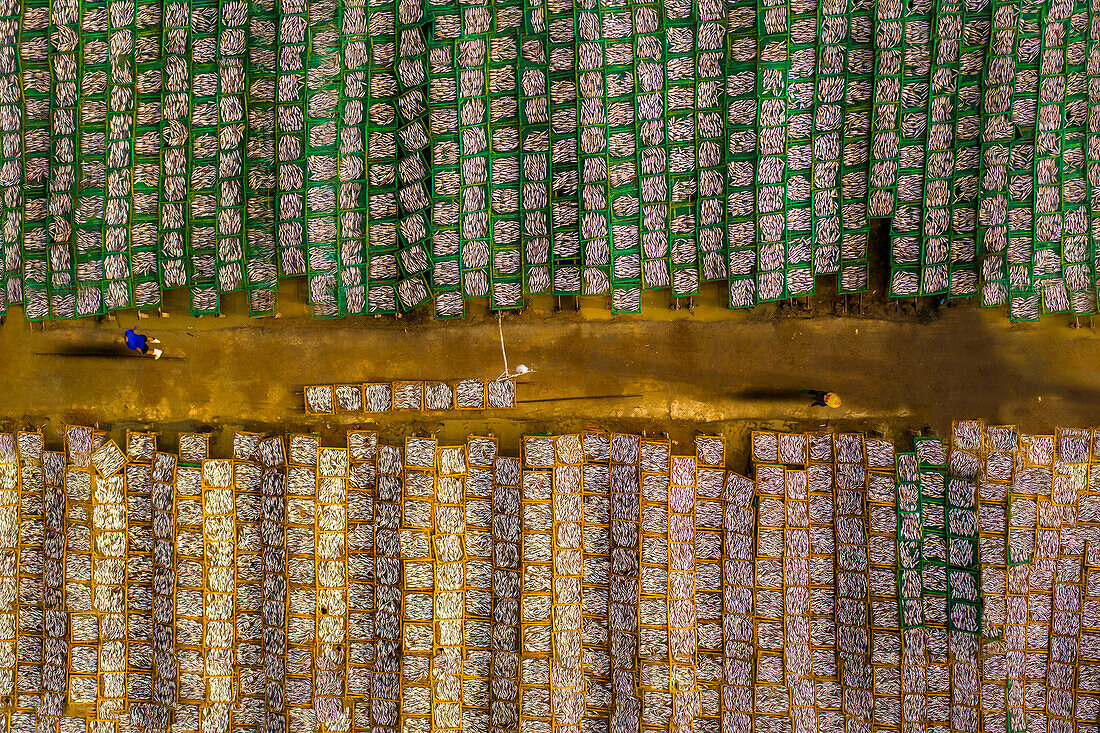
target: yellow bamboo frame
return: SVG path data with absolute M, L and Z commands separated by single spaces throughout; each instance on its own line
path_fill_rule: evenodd
M 125 706 L 126 688 L 125 682 L 127 637 L 125 624 L 126 612 L 124 593 L 126 580 L 127 518 L 125 503 L 125 477 L 117 473 L 106 479 L 93 479 L 96 487 L 93 493 L 92 519 L 93 607 L 100 620 L 100 648 L 98 674 L 100 695 L 97 705 L 97 713 L 102 719 L 120 713 Z M 101 510 L 113 504 L 121 517 L 121 527 L 102 525 L 98 520 Z M 109 648 L 104 642 L 114 642 L 122 647 L 120 667 L 108 668 L 106 664 Z M 101 570 L 112 566 L 119 566 L 117 583 L 102 583 L 96 579 Z M 120 617 L 120 623 L 109 624 L 111 617 Z M 120 632 L 116 635 L 108 633 L 108 629 Z
M 20 475 L 15 437 L 12 433 L 0 434 L 0 441 L 4 441 L 6 447 L 0 458 L 10 458 L 10 462 L 0 463 L 0 553 L 9 557 L 0 567 L 11 568 L 11 575 L 0 576 L 0 586 L 6 587 L 3 594 L 4 603 L 0 607 L 0 646 L 11 660 L 11 666 L 0 667 L 0 700 L 6 697 L 10 705 L 16 689 L 16 654 L 18 599 L 18 562 L 20 487 Z
M 544 461 L 533 461 L 533 453 L 529 449 L 534 436 L 524 436 L 524 452 L 521 482 L 521 542 L 520 643 L 520 730 L 550 733 L 553 724 L 550 682 L 552 651 L 552 584 L 553 580 L 552 521 L 552 473 Z M 539 545 L 550 552 L 544 557 L 537 555 L 535 537 L 540 537 Z M 536 603 L 540 603 L 538 613 L 534 613 Z
M 579 733 L 585 707 L 584 701 L 582 621 L 583 547 L 582 520 L 582 470 L 583 452 L 579 434 L 555 437 L 552 489 L 552 542 L 553 564 L 551 692 L 551 706 L 554 733 Z M 562 543 L 570 534 L 576 538 L 575 543 Z
M 431 553 L 434 505 L 435 471 L 435 441 L 430 441 L 430 467 L 417 463 L 415 469 L 410 456 L 409 446 L 414 439 L 408 438 L 404 458 L 404 480 L 402 486 L 401 557 L 404 566 L 402 608 L 402 729 L 403 733 L 428 733 L 432 725 L 431 717 L 434 706 L 431 664 L 435 644 L 434 611 L 434 564 Z M 409 570 L 413 561 L 429 568 L 423 585 L 410 584 Z M 429 609 L 429 618 L 425 620 L 409 614 L 414 599 Z M 419 702 L 411 704 L 414 700 L 426 701 L 428 706 L 426 711 Z M 424 510 L 412 511 L 422 505 Z

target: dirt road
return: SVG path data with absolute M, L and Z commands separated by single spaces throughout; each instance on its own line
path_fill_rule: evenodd
M 49 434 L 66 422 L 97 422 L 114 425 L 211 426 L 335 431 L 348 424 L 373 425 L 400 435 L 417 426 L 454 441 L 469 433 L 495 432 L 506 445 L 522 432 L 565 431 L 591 425 L 667 432 L 684 441 L 695 428 L 737 435 L 758 426 L 823 424 L 893 433 L 927 425 L 945 434 L 952 419 L 971 417 L 1015 423 L 1032 433 L 1070 425 L 1100 425 L 1100 333 L 1069 328 L 1065 319 L 1048 317 L 1041 324 L 1012 327 L 1003 314 L 964 306 L 949 308 L 929 323 L 837 317 L 760 317 L 760 313 L 734 313 L 704 303 L 693 312 L 663 310 L 648 319 L 610 316 L 606 311 L 528 312 L 503 318 L 510 366 L 523 362 L 537 371 L 520 379 L 517 410 L 479 413 L 399 413 L 378 421 L 363 416 L 314 419 L 303 414 L 302 385 L 399 379 L 495 378 L 503 369 L 496 318 L 482 314 L 462 323 L 409 319 L 350 319 L 322 322 L 298 316 L 253 321 L 241 315 L 199 320 L 178 311 L 168 318 L 138 319 L 128 312 L 113 322 L 80 321 L 28 326 L 17 313 L 0 330 L 0 414 L 12 425 L 44 425 Z M 127 352 L 120 337 L 130 326 L 161 339 L 166 358 L 156 361 Z M 810 408 L 800 388 L 832 389 L 843 397 L 841 409 Z

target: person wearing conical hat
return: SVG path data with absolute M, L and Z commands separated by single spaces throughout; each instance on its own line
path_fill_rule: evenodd
M 814 399 L 810 406 L 812 407 L 816 406 L 837 408 L 841 405 L 841 401 L 839 397 L 835 392 L 818 390 L 799 390 L 813 396 Z

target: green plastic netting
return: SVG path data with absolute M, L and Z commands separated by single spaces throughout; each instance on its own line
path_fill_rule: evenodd
M 487 299 L 493 309 L 520 308 L 531 294 L 603 297 L 614 312 L 638 312 L 646 289 L 693 297 L 709 283 L 725 283 L 730 307 L 810 295 L 819 276 L 835 276 L 841 294 L 868 290 L 871 219 L 889 220 L 889 294 L 977 297 L 983 306 L 1007 306 L 1012 319 L 1096 311 L 1100 101 L 1100 31 L 1085 0 L 1038 3 L 1016 0 L 557 0 L 431 1 L 239 0 L 175 2 L 116 0 L 6 0 L 0 7 L 0 190 L 3 214 L 0 313 L 21 302 L 28 319 L 64 319 L 160 305 L 167 289 L 188 289 L 194 314 L 218 313 L 222 294 L 244 290 L 253 315 L 276 312 L 279 277 L 305 276 L 316 316 L 395 313 L 428 306 L 440 318 L 461 317 L 467 301 Z

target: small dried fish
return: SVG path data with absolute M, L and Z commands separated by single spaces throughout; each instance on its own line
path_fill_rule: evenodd
M 485 407 L 486 403 L 486 387 L 483 381 L 475 379 L 467 379 L 457 383 L 455 387 L 455 396 L 456 404 L 459 409 L 480 409 Z
M 424 387 L 422 383 L 414 382 L 395 382 L 393 385 L 393 409 L 398 410 L 419 410 L 423 408 Z
M 322 386 L 309 386 L 304 389 L 307 414 L 333 415 L 334 409 L 334 388 L 330 385 L 324 385 Z
M 491 408 L 500 409 L 515 408 L 516 386 L 515 382 L 509 379 L 495 380 L 487 383 L 487 390 L 488 406 Z
M 363 411 L 363 392 L 360 385 L 336 385 L 335 390 L 336 406 L 338 411 L 348 413 L 357 413 Z
M 364 396 L 365 408 L 367 412 L 384 412 L 392 409 L 392 386 L 387 383 L 364 384 Z

